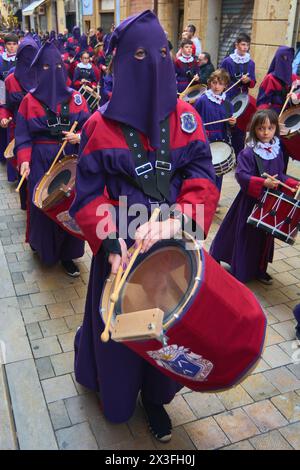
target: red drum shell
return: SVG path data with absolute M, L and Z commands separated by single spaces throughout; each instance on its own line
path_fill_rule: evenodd
M 290 157 L 295 160 L 300 161 L 300 134 L 296 133 L 289 138 L 287 138 L 283 136 L 281 136 L 281 141 L 284 147 L 284 148 L 289 156 Z
M 299 228 L 300 218 L 300 201 L 298 201 L 280 191 L 268 189 L 263 195 L 259 204 L 255 205 L 252 213 L 248 219 L 248 223 L 257 227 L 258 228 L 291 245 L 295 243 Z
M 252 118 L 255 113 L 257 109 L 256 103 L 256 99 L 252 96 L 250 94 L 246 95 L 247 94 L 241 94 L 242 97 L 246 97 L 244 99 L 248 98 L 248 104 L 245 110 L 242 114 L 242 115 L 237 118 L 237 122 L 236 124 L 239 129 L 244 132 L 247 132 L 250 126 Z M 237 97 L 233 98 L 236 99 Z
M 221 390 L 234 386 L 248 375 L 260 357 L 264 344 L 266 325 L 266 318 L 257 300 L 250 290 L 228 273 L 205 251 L 201 249 L 202 266 L 201 281 L 192 298 L 182 312 L 178 315 L 178 319 L 167 328 L 165 332 L 168 339 L 168 346 L 164 346 L 157 340 L 127 341 L 123 343 L 165 374 L 177 382 L 195 391 L 201 392 Z M 198 367 L 200 362 L 200 371 L 193 375 L 189 368 Z M 157 273 L 153 272 L 154 280 Z

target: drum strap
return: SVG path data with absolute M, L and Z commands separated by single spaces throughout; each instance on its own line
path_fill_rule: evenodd
M 61 112 L 59 116 L 58 116 L 47 106 L 43 104 L 44 109 L 46 113 L 47 121 L 47 125 L 50 130 L 50 135 L 53 137 L 62 137 L 62 131 L 68 130 L 70 126 L 70 120 L 69 103 L 63 103 L 61 106 Z
M 224 105 L 226 113 L 226 118 L 230 118 L 231 116 L 231 106 L 229 101 L 227 100 L 225 100 L 224 103 Z M 231 130 L 230 126 L 228 122 L 226 122 L 226 130 L 228 138 L 231 144 Z
M 172 174 L 172 166 L 170 160 L 170 143 L 169 118 L 160 123 L 160 136 L 161 146 L 158 151 L 159 157 L 155 162 L 156 175 L 152 163 L 148 160 L 147 155 L 137 131 L 124 124 L 121 126 L 128 146 L 133 156 L 135 165 L 135 171 L 137 178 L 137 180 L 127 175 L 125 178 L 135 186 L 142 190 L 142 192 L 156 201 L 160 201 L 164 198 L 168 200 L 169 196 L 170 181 Z
M 235 63 L 235 75 L 236 79 L 240 79 L 242 76 L 243 75 L 247 74 L 248 70 L 248 63 L 240 64 Z M 242 64 L 242 69 L 241 67 Z
M 256 162 L 258 169 L 260 177 L 265 171 L 264 168 L 262 161 L 262 160 L 259 156 L 259 155 L 255 153 L 255 156 Z

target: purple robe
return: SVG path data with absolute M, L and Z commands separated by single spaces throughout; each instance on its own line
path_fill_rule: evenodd
M 264 179 L 260 177 L 253 149 L 246 147 L 238 157 L 238 163 L 236 171 L 236 177 L 241 189 L 231 206 L 219 229 L 210 249 L 210 254 L 218 261 L 222 261 L 228 263 L 231 267 L 231 272 L 236 278 L 242 282 L 246 282 L 255 279 L 262 273 L 266 272 L 268 262 L 272 262 L 274 247 L 274 240 L 273 236 L 251 225 L 247 224 L 247 220 L 253 210 L 254 206 L 263 194 L 263 185 Z M 284 182 L 289 178 L 283 173 L 284 163 L 281 150 L 276 159 L 270 160 L 262 160 L 263 165 L 265 172 L 271 175 L 278 174 L 278 179 Z

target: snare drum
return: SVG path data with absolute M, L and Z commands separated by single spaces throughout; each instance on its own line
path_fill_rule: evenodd
M 210 142 L 210 147 L 212 155 L 212 160 L 215 171 L 217 176 L 222 176 L 229 172 L 234 168 L 235 160 L 235 156 L 233 148 L 227 143 L 222 141 L 216 141 L 211 143 Z
M 246 132 L 250 125 L 252 118 L 256 111 L 256 101 L 254 97 L 245 93 L 243 93 L 238 95 L 231 100 L 233 107 L 233 115 L 237 120 L 237 127 L 242 131 Z
M 238 383 L 249 373 L 259 359 L 263 348 L 266 324 L 266 318 L 257 300 L 250 290 L 223 269 L 210 255 L 200 248 L 191 236 L 185 234 L 182 240 L 174 239 L 157 242 L 147 253 L 139 255 L 119 295 L 119 299 L 115 305 L 111 326 L 112 340 L 122 342 L 166 375 L 195 391 L 208 391 L 225 389 Z M 105 284 L 100 303 L 100 314 L 105 324 L 107 319 L 111 295 L 114 290 L 115 275 L 111 274 Z
M 33 203 L 49 217 L 61 226 L 65 230 L 71 234 L 84 240 L 83 234 L 74 219 L 69 214 L 69 210 L 74 199 L 75 193 L 75 183 L 77 160 L 77 155 L 70 155 L 66 156 L 56 163 L 49 175 L 45 174 L 38 184 L 35 186 L 33 197 Z
M 289 156 L 294 159 L 300 161 L 300 106 L 293 106 L 293 107 L 284 112 L 279 119 L 280 124 L 283 124 L 286 129 L 281 131 L 285 133 L 281 137 L 283 143 Z
M 277 190 L 267 189 L 263 195 L 259 203 L 255 205 L 252 213 L 248 219 L 248 223 L 272 235 L 276 238 L 282 240 L 290 245 L 294 244 L 298 233 L 300 220 L 300 201 L 296 200 L 282 192 Z
M 91 112 L 94 112 L 98 108 L 100 100 L 100 95 L 93 89 L 89 86 L 85 84 L 84 84 L 80 87 L 79 92 L 86 100 Z
M 207 86 L 202 84 L 198 84 L 200 85 L 195 85 L 190 87 L 186 90 L 180 94 L 180 99 L 190 103 L 190 104 L 194 104 L 207 90 Z

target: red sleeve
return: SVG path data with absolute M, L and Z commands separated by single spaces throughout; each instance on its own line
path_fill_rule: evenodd
M 264 183 L 265 179 L 260 177 L 255 176 L 251 176 L 249 182 L 247 194 L 252 197 L 256 199 L 258 199 L 261 197 L 263 189 L 264 189 Z

